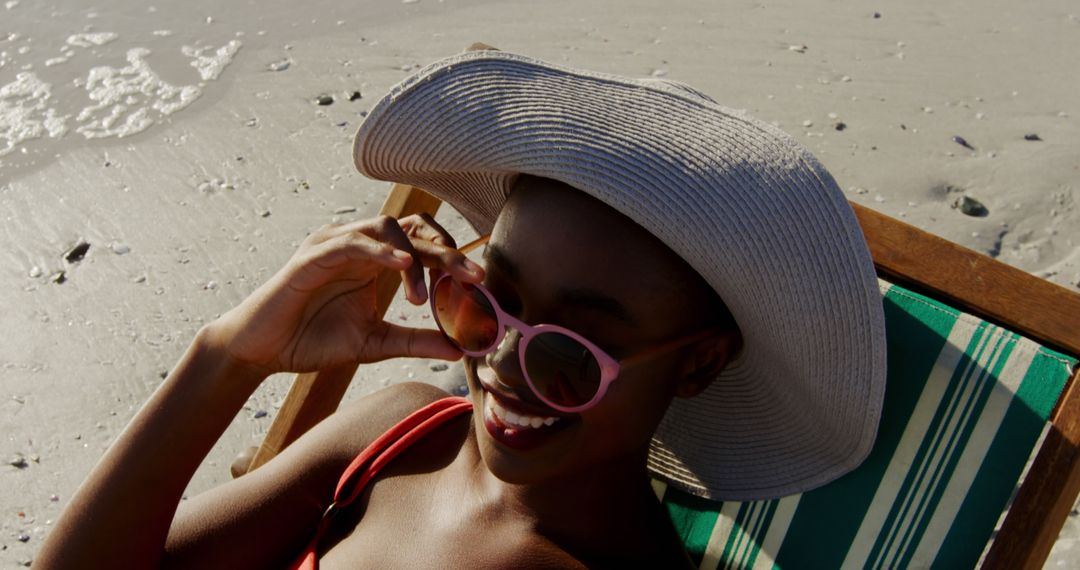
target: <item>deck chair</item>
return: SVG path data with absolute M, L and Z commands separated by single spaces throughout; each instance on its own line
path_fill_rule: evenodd
M 879 276 L 887 322 L 889 370 L 883 418 L 874 449 L 862 467 L 819 489 L 770 501 L 713 502 L 653 482 L 657 495 L 667 508 L 692 558 L 703 568 L 813 568 L 898 567 L 971 568 L 1010 569 L 1041 568 L 1080 490 L 1080 367 L 1080 295 L 861 206 L 852 204 L 868 241 Z M 357 369 L 348 367 L 299 375 L 248 469 L 259 467 L 336 408 Z M 398 217 L 420 212 L 434 214 L 441 202 L 418 188 L 398 184 L 393 187 L 381 213 Z M 397 273 L 379 276 L 379 307 L 384 313 L 400 282 Z M 1034 460 L 1018 489 L 1018 481 L 1034 453 Z M 994 529 L 1007 505 L 1009 510 L 998 532 Z

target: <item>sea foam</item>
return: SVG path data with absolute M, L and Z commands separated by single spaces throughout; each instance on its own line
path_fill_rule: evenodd
M 66 116 L 59 116 L 54 108 L 48 106 L 52 97 L 50 85 L 42 81 L 32 71 L 17 74 L 15 81 L 0 87 L 0 157 L 8 154 L 24 141 L 45 136 L 56 138 L 63 136 L 66 132 Z
M 144 47 L 130 48 L 126 53 L 126 66 L 96 66 L 90 69 L 84 79 L 77 80 L 76 84 L 83 86 L 86 99 L 79 102 L 78 91 L 64 91 L 57 96 L 53 91 L 53 86 L 31 71 L 20 72 L 14 81 L 0 87 L 0 156 L 9 155 L 28 140 L 46 137 L 61 138 L 68 132 L 70 121 L 74 130 L 88 139 L 113 137 L 122 138 L 144 131 L 162 118 L 186 108 L 201 96 L 207 81 L 216 80 L 233 60 L 242 45 L 239 41 L 233 40 L 218 48 L 183 46 L 181 52 L 191 59 L 190 64 L 198 74 L 198 79 L 187 85 L 176 85 L 165 80 L 153 70 L 147 60 L 152 51 Z M 67 38 L 62 55 L 45 61 L 45 66 L 50 67 L 67 62 L 75 55 L 71 48 L 87 48 L 105 45 L 116 40 L 117 34 L 109 32 L 73 34 Z M 3 51 L 0 66 L 10 63 L 11 52 Z M 77 110 L 73 113 L 64 114 L 58 109 Z M 14 34 L 9 34 L 9 40 L 19 38 Z

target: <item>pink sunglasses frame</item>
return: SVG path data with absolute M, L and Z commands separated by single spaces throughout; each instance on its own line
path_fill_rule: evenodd
M 590 409 L 596 405 L 606 393 L 610 384 L 618 377 L 623 364 L 627 365 L 686 345 L 704 338 L 716 330 L 711 328 L 673 339 L 617 361 L 597 345 L 574 331 L 557 325 L 547 324 L 530 325 L 505 312 L 488 289 L 478 284 L 465 284 L 480 291 L 494 310 L 499 332 L 491 345 L 480 351 L 470 351 L 463 348 L 447 334 L 438 316 L 435 304 L 435 290 L 443 280 L 454 278 L 446 273 L 431 281 L 429 292 L 429 301 L 434 321 L 444 336 L 465 354 L 473 358 L 488 355 L 500 346 L 506 335 L 507 326 L 517 330 L 521 336 L 517 349 L 520 370 L 533 394 L 548 406 L 565 413 L 579 413 Z M 527 370 L 525 358 L 530 340 L 543 333 L 561 333 L 581 344 L 595 357 L 601 373 L 600 384 L 596 392 L 588 402 L 577 406 L 564 406 L 551 401 L 541 393 L 532 380 Z M 490 236 L 484 235 L 460 248 L 459 252 L 466 253 L 487 242 Z
M 429 294 L 431 308 L 434 320 L 441 332 L 465 354 L 471 357 L 480 357 L 497 350 L 505 338 L 508 327 L 517 330 L 521 336 L 517 348 L 520 369 L 528 385 L 536 397 L 549 406 L 562 412 L 575 413 L 585 411 L 595 406 L 606 392 L 609 385 L 619 375 L 620 363 L 590 341 L 574 331 L 560 326 L 549 324 L 530 325 L 505 312 L 488 289 L 478 284 L 459 284 L 474 288 L 484 296 L 494 311 L 497 323 L 498 332 L 492 344 L 480 351 L 470 351 L 463 348 L 447 334 L 438 316 L 435 304 L 435 290 L 446 279 L 454 280 L 449 274 L 444 274 L 432 283 Z M 546 333 L 559 333 L 571 338 L 585 347 L 595 357 L 601 373 L 599 388 L 589 401 L 579 406 L 563 406 L 552 401 L 543 395 L 533 381 L 527 369 L 525 357 L 530 342 L 537 336 Z

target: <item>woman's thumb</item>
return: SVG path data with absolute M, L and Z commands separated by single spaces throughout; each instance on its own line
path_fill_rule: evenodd
M 384 338 L 383 352 L 386 354 L 386 358 L 401 357 L 431 358 L 451 361 L 460 359 L 463 355 L 461 351 L 448 341 L 440 331 L 429 329 L 408 328 L 388 323 L 389 330 Z

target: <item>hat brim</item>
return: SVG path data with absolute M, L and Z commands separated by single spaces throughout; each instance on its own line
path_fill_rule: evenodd
M 608 204 L 651 232 L 698 271 L 728 305 L 744 336 L 743 352 L 702 395 L 674 401 L 656 432 L 648 463 L 653 475 L 697 495 L 730 501 L 770 498 L 815 488 L 853 469 L 868 455 L 875 437 L 885 386 L 885 345 L 882 303 L 871 258 L 852 210 L 831 176 L 807 150 L 776 128 L 719 105 L 688 89 L 653 80 L 641 80 L 571 69 L 506 52 L 486 51 L 461 54 L 432 64 L 397 85 L 375 105 L 355 136 L 354 159 L 358 170 L 373 178 L 416 185 L 454 206 L 479 232 L 490 230 L 518 174 L 525 173 L 562 181 Z

